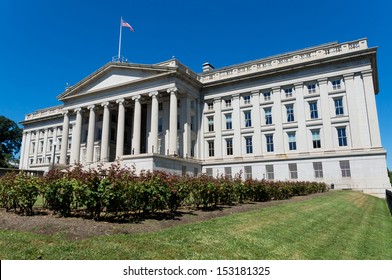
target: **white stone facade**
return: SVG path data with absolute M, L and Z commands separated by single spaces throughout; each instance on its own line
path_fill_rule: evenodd
M 243 178 L 322 181 L 340 188 L 356 189 L 379 196 L 384 196 L 386 188 L 390 188 L 386 164 L 386 152 L 381 145 L 375 97 L 378 92 L 378 83 L 376 61 L 376 48 L 368 48 L 366 38 L 343 44 L 333 43 L 215 70 L 209 63 L 203 64 L 203 73 L 195 73 L 175 59 L 154 65 L 119 63 L 110 62 L 57 97 L 63 105 L 28 114 L 23 122 L 24 130 L 21 153 L 20 168 L 48 170 L 55 165 L 62 166 L 80 163 L 87 167 L 96 167 L 98 163 L 109 164 L 117 159 L 123 165 L 142 170 L 159 170 L 194 175 L 201 173 L 232 176 L 241 172 Z

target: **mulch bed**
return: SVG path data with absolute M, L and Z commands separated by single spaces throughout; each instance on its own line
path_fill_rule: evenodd
M 65 234 L 68 239 L 73 240 L 83 239 L 97 236 L 101 236 L 117 234 L 131 234 L 147 232 L 152 232 L 180 225 L 198 222 L 242 212 L 249 211 L 282 204 L 307 200 L 324 194 L 323 193 L 304 196 L 299 196 L 286 200 L 240 204 L 232 206 L 224 206 L 213 209 L 180 209 L 175 215 L 162 213 L 147 217 L 137 216 L 130 219 L 119 222 L 111 221 L 107 219 L 102 221 L 96 221 L 89 219 L 74 217 L 61 217 L 43 209 L 36 209 L 35 215 L 31 216 L 25 216 L 19 215 L 11 211 L 6 213 L 5 209 L 0 209 L 0 229 L 5 230 L 15 230 L 50 235 L 60 233 Z

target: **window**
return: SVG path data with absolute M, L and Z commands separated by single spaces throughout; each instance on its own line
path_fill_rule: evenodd
M 265 124 L 267 125 L 272 124 L 272 108 L 270 107 L 271 108 L 266 108 L 264 109 L 265 115 Z
M 198 176 L 198 169 L 196 166 L 194 169 L 194 173 L 193 171 L 195 177 Z
M 187 167 L 186 166 L 182 166 L 182 176 L 186 176 L 187 172 Z
M 296 136 L 295 132 L 288 132 L 290 133 L 286 133 L 288 134 L 288 138 L 289 150 L 296 150 Z
M 36 142 L 32 142 L 31 145 L 32 143 L 31 147 L 30 154 L 33 154 L 35 151 L 36 146 Z
M 180 128 L 180 115 L 177 115 L 177 130 L 181 129 Z
M 288 122 L 294 122 L 294 109 L 293 104 L 289 104 L 291 105 L 286 105 L 287 121 Z
M 44 141 L 40 141 L 39 143 L 40 145 L 40 149 L 39 150 L 41 154 L 43 151 L 43 149 Z
M 291 163 L 287 166 L 289 166 L 289 173 L 290 179 L 298 179 L 297 164 L 295 163 Z
M 322 162 L 313 162 L 314 176 L 316 178 L 323 178 L 323 173 Z
M 337 128 L 338 140 L 339 146 L 347 146 L 347 142 L 346 129 L 345 127 L 340 127 L 342 128 Z
M 243 95 L 244 104 L 250 104 L 250 95 L 245 95 L 244 97 Z
M 287 89 L 284 89 L 286 99 L 287 98 L 294 96 L 293 95 L 293 88 L 286 88 Z
M 272 165 L 266 165 L 266 179 L 271 180 L 275 179 L 274 178 L 274 166 Z
M 252 166 L 244 166 L 244 170 L 245 180 L 250 179 L 252 179 Z
M 225 104 L 226 108 L 232 107 L 231 106 L 231 99 L 225 99 Z
M 225 173 L 225 177 L 228 179 L 232 179 L 232 168 L 230 167 L 225 167 L 224 169 Z
M 233 142 L 232 138 L 228 138 L 227 140 L 226 138 L 226 151 L 227 155 L 233 155 Z
M 208 147 L 209 157 L 213 157 L 214 155 L 214 141 L 208 141 Z
M 49 140 L 48 143 L 47 151 L 52 151 L 53 140 Z
M 309 94 L 313 94 L 316 93 L 316 84 L 308 84 L 307 86 L 308 92 Z
M 206 172 L 208 176 L 212 176 L 213 174 L 212 168 L 206 168 Z
M 164 103 L 160 102 L 158 104 L 158 110 L 161 111 L 163 110 L 163 104 Z
M 343 103 L 343 99 L 341 97 L 339 98 L 335 98 L 334 100 L 335 110 L 335 114 L 336 116 L 343 115 L 344 115 Z
M 332 86 L 333 90 L 336 90 L 341 89 L 341 80 L 339 79 L 337 80 L 333 80 L 332 82 Z
M 271 133 L 270 135 L 266 135 L 267 153 L 268 152 L 273 152 L 274 150 L 273 136 Z
M 244 111 L 245 121 L 245 127 L 250 127 L 252 126 L 251 117 L 251 111 Z
M 315 102 L 309 102 L 310 112 L 310 118 L 313 119 L 318 119 L 318 112 L 317 105 L 317 101 L 313 101 Z
M 162 139 L 160 138 L 158 138 L 158 143 L 157 152 L 158 154 L 162 154 Z
M 191 124 L 190 122 L 191 130 L 194 131 L 195 129 L 195 116 L 191 116 Z
M 210 102 L 207 102 L 207 106 L 208 110 L 213 110 L 214 108 L 213 102 L 212 101 L 208 101 Z
M 321 130 L 313 130 L 311 131 L 312 135 L 313 148 L 321 148 L 320 131 Z
M 163 130 L 163 119 L 161 116 L 158 120 L 158 132 L 162 132 Z
M 191 154 L 191 157 L 194 157 L 195 151 L 196 141 L 194 140 L 192 140 L 191 145 L 191 152 L 190 150 Z
M 190 108 L 193 109 L 195 109 L 195 100 L 191 100 L 190 104 Z
M 226 129 L 228 130 L 232 129 L 232 114 L 230 113 L 226 114 L 225 113 L 226 123 Z
M 342 177 L 351 177 L 350 164 L 348 160 L 344 160 L 346 161 L 341 161 L 339 162 L 342 175 Z
M 214 131 L 214 121 L 213 116 L 211 116 L 207 118 L 208 120 L 208 131 L 210 132 Z
M 253 136 L 247 136 L 246 138 L 245 136 L 246 148 L 246 153 L 249 154 L 253 153 L 252 137 Z
M 271 92 L 265 92 L 263 93 L 264 99 L 264 101 L 270 101 L 271 99 Z
M 177 107 L 179 108 L 181 104 L 181 100 L 179 99 L 177 99 Z

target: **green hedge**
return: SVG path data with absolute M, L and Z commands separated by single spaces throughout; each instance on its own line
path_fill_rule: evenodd
M 0 205 L 8 210 L 12 209 L 30 216 L 33 212 L 33 206 L 39 194 L 44 198 L 44 206 L 62 216 L 68 216 L 77 211 L 85 213 L 94 219 L 98 220 L 104 215 L 110 215 L 111 217 L 122 218 L 134 213 L 150 214 L 159 211 L 176 211 L 180 206 L 199 207 L 214 207 L 218 205 L 230 205 L 252 201 L 264 201 L 288 199 L 289 197 L 328 191 L 328 187 L 325 183 L 254 180 L 243 181 L 239 174 L 233 179 L 229 179 L 222 176 L 215 178 L 205 175 L 195 177 L 174 175 L 158 171 L 154 172 L 143 172 L 137 176 L 133 170 L 122 168 L 118 165 L 112 165 L 109 169 L 85 170 L 79 166 L 65 172 L 56 170 L 51 171 L 42 178 L 30 177 L 23 173 L 15 174 L 8 174 L 0 179 Z

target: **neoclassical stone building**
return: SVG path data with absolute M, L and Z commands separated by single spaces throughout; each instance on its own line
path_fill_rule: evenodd
M 109 164 L 117 160 L 125 166 L 134 166 L 137 171 L 149 169 L 195 175 L 203 172 L 215 176 L 220 174 L 231 176 L 241 172 L 243 177 L 276 180 L 307 180 L 324 181 L 336 188 L 351 188 L 382 196 L 390 186 L 386 171 L 386 153 L 381 144 L 375 97 L 378 92 L 378 83 L 376 59 L 376 48 L 368 48 L 366 39 L 341 44 L 332 43 L 218 69 L 207 63 L 203 64 L 203 73 L 196 73 L 175 59 L 152 65 L 115 62 L 110 62 L 76 84 L 67 88 L 58 98 L 62 105 L 37 111 L 27 115 L 22 123 L 24 128 L 20 165 L 20 169 L 37 169 L 46 171 L 55 166 L 65 166 L 80 163 L 87 167 L 96 167 L 98 163 Z

